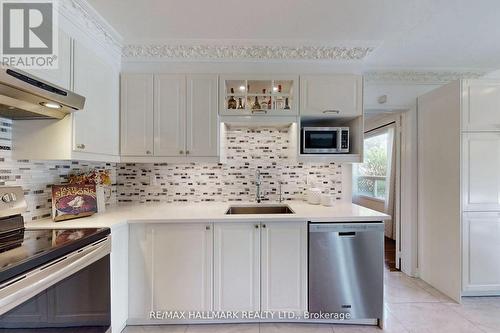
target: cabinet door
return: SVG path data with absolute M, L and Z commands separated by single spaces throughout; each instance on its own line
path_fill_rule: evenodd
M 323 116 L 358 116 L 362 115 L 362 80 L 361 76 L 353 75 L 311 75 L 300 77 L 300 115 Z
M 218 156 L 218 97 L 218 79 L 217 75 L 189 75 L 187 78 L 187 111 L 186 152 L 187 156 L 204 157 Z
M 54 69 L 29 69 L 25 70 L 25 71 L 53 84 L 57 85 L 65 89 L 71 90 L 71 83 L 71 39 L 68 34 L 61 30 L 58 30 L 58 68 Z
M 462 122 L 463 130 L 468 131 L 483 131 L 500 130 L 500 81 L 474 80 L 467 80 L 463 82 L 463 98 Z
M 497 253 L 500 253 L 500 213 L 496 212 L 491 212 L 487 213 L 465 213 L 463 217 L 463 233 L 464 237 L 463 252 L 463 289 L 466 295 L 500 295 L 500 258 Z
M 151 274 L 152 296 L 152 309 L 158 309 L 188 311 L 212 311 L 212 303 L 213 232 L 210 224 L 184 223 L 180 224 L 157 224 L 151 226 L 152 240 L 152 269 Z
M 74 88 L 75 92 L 86 97 L 84 109 L 75 113 L 74 112 L 73 123 L 74 150 L 83 152 L 110 155 L 118 155 L 119 123 L 119 108 L 118 104 L 119 94 L 119 71 L 106 61 L 100 57 L 93 51 L 84 46 L 76 40 L 74 43 Z
M 153 154 L 153 126 L 153 75 L 149 74 L 122 74 L 121 81 L 121 154 L 125 156 L 147 156 Z
M 260 225 L 255 223 L 218 223 L 214 227 L 214 311 L 259 311 L 260 307 Z
M 186 130 L 186 80 L 184 75 L 155 75 L 154 88 L 155 93 L 154 104 L 154 152 L 155 156 L 185 156 Z
M 500 133 L 469 133 L 463 135 L 463 171 L 463 209 L 467 211 L 483 211 L 500 210 Z
M 261 283 L 261 311 L 290 311 L 301 312 L 307 310 L 307 222 L 273 222 L 262 224 L 261 268 L 262 272 Z
M 152 235 L 150 226 L 146 224 L 131 224 L 129 228 L 129 232 L 128 263 L 129 267 L 128 272 L 128 319 L 139 321 L 147 321 L 149 318 L 149 314 L 152 310 L 152 297 L 153 293 L 152 278 Z

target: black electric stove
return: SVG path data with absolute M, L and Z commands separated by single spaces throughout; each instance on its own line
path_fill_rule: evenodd
M 19 187 L 0 187 L 0 304 L 0 331 L 14 329 L 23 329 L 27 332 L 37 332 L 41 329 L 50 328 L 57 328 L 58 332 L 79 332 L 80 329 L 93 332 L 108 332 L 110 325 L 110 230 L 106 228 L 72 229 L 25 229 L 22 213 L 26 211 L 27 206 L 23 190 Z M 45 305 L 38 310 L 40 315 L 28 317 L 22 315 L 35 303 Z M 92 290 L 92 298 L 79 293 Z M 64 320 L 57 315 L 64 312 Z

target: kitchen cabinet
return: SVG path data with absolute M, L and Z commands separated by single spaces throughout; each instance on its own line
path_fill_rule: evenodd
M 298 86 L 298 77 L 293 75 L 225 75 L 220 78 L 220 114 L 223 116 L 250 116 L 258 118 L 264 118 L 267 116 L 296 116 L 298 113 L 298 108 L 296 91 Z
M 149 312 L 153 310 L 204 311 L 211 311 L 213 302 L 212 298 L 213 290 L 212 274 L 213 270 L 213 232 L 211 224 L 205 223 L 176 223 L 172 224 L 160 224 L 132 225 L 130 231 L 129 254 L 129 299 L 134 301 L 129 302 L 129 321 L 149 324 Z
M 127 157 L 124 161 L 149 161 L 143 159 L 150 157 L 153 162 L 175 157 L 177 161 L 188 161 L 188 158 L 208 158 L 218 157 L 219 149 L 218 117 L 217 113 L 218 103 L 218 76 L 198 74 L 189 75 L 177 74 L 122 74 L 121 139 L 121 155 Z M 139 142 L 135 143 L 137 137 Z
M 122 74 L 121 79 L 121 115 L 120 119 L 121 155 L 127 156 L 142 155 L 152 155 L 154 147 L 153 130 L 154 119 L 153 110 L 153 75 L 149 74 Z
M 214 228 L 214 311 L 260 311 L 260 223 L 239 223 L 215 223 Z
M 500 82 L 491 80 L 464 80 L 462 84 L 463 107 L 462 118 L 463 131 L 500 131 Z
M 205 157 L 218 156 L 219 146 L 219 137 L 217 112 L 218 106 L 218 77 L 213 75 L 187 75 L 187 82 L 186 143 L 186 155 L 196 157 Z
M 488 296 L 493 291 L 500 292 L 500 259 L 497 254 L 500 253 L 500 212 L 464 213 L 463 220 L 464 239 L 463 244 L 463 285 L 464 295 L 480 295 L 483 293 Z
M 72 41 L 71 37 L 59 28 L 58 35 L 58 66 L 54 69 L 25 69 L 26 72 L 51 83 L 66 89 L 70 90 L 72 85 L 71 78 L 72 56 L 71 58 Z
M 185 156 L 186 152 L 186 82 L 185 75 L 154 75 L 154 94 L 155 98 L 154 103 L 154 154 L 156 156 Z
M 307 310 L 307 223 L 303 222 L 287 222 L 284 221 L 280 222 L 262 223 L 261 268 L 262 273 L 261 300 L 261 311 L 293 311 L 299 313 Z
M 86 98 L 84 109 L 72 113 L 61 119 L 43 119 L 13 122 L 13 158 L 18 159 L 43 160 L 82 160 L 112 162 L 117 162 L 119 158 L 119 90 L 119 60 L 106 55 L 104 51 L 84 38 L 71 38 L 60 32 L 60 68 L 52 72 L 52 70 L 30 71 L 35 75 L 82 95 Z
M 86 97 L 84 109 L 73 114 L 73 150 L 88 153 L 111 155 L 118 155 L 119 119 L 119 107 L 118 103 L 119 89 L 119 72 L 104 59 L 96 55 L 94 51 L 75 40 L 74 45 L 74 91 Z
M 306 75 L 300 76 L 300 116 L 325 116 L 352 117 L 361 116 L 363 112 L 362 105 L 362 77 L 358 75 Z
M 500 211 L 500 132 L 498 133 L 467 133 L 463 134 L 463 157 L 462 161 L 463 165 L 463 207 L 464 211 Z

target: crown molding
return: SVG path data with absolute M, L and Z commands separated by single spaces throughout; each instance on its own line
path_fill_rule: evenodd
M 250 45 L 191 45 L 172 45 L 150 44 L 145 45 L 137 44 L 123 46 L 122 52 L 122 56 L 127 59 L 149 59 L 172 60 L 301 60 L 352 61 L 358 61 L 364 59 L 368 54 L 374 50 L 374 47 L 368 46 L 286 46 Z
M 85 33 L 90 35 L 99 42 L 111 48 L 119 54 L 121 53 L 122 43 L 122 38 L 100 15 L 97 11 L 90 6 L 86 0 L 64 0 L 58 2 L 59 13 L 67 18 L 72 23 L 85 30 Z
M 372 83 L 403 83 L 426 84 L 432 84 L 430 83 L 440 84 L 447 83 L 455 80 L 464 79 L 476 79 L 481 77 L 487 73 L 487 71 L 371 71 L 363 73 L 365 82 Z

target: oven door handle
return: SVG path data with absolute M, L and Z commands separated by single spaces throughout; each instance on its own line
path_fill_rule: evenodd
M 81 270 L 111 253 L 111 242 L 110 235 L 103 239 L 48 263 L 20 276 L 14 278 L 0 285 L 0 315 L 9 311 L 57 283 Z

